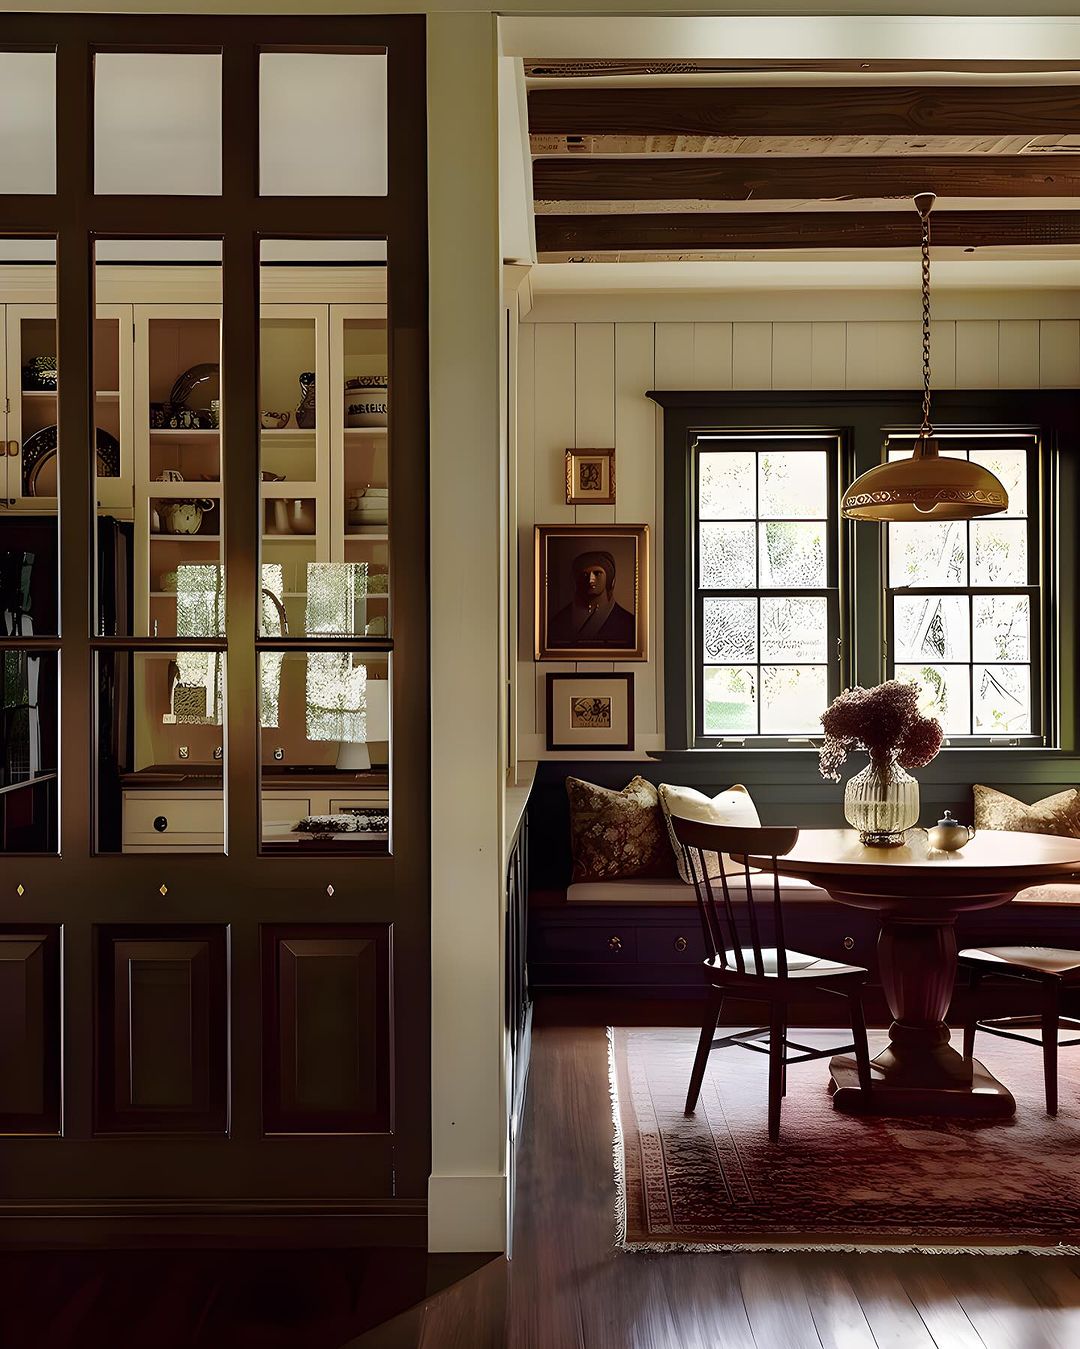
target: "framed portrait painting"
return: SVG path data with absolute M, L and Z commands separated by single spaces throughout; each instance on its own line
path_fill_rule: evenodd
M 603 505 L 615 503 L 615 448 L 598 449 L 567 449 L 565 453 L 566 503 L 576 505 Z
M 634 677 L 632 673 L 548 673 L 547 678 L 547 747 L 548 751 L 629 750 L 634 749 Z
M 537 660 L 647 660 L 649 527 L 645 525 L 536 525 L 535 530 L 536 591 L 535 614 L 535 654 Z

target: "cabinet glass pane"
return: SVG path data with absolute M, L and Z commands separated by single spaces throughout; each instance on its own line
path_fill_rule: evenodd
M 58 406 L 57 335 L 55 315 L 55 242 L 34 240 L 35 265 L 25 268 L 18 295 L 0 293 L 0 304 L 7 299 L 5 394 L 7 401 L 6 430 L 0 457 L 0 637 L 55 636 L 58 632 Z M 4 352 L 0 348 L 0 368 L 4 368 Z
M 390 635 L 388 359 L 385 251 L 360 264 L 349 241 L 343 241 L 338 260 L 295 241 L 278 241 L 262 267 L 260 338 L 260 446 L 262 533 L 262 635 L 385 636 Z
M 220 852 L 224 850 L 223 751 L 223 702 L 225 654 L 217 651 L 109 651 L 97 655 L 97 851 L 102 852 Z
M 387 654 L 350 651 L 292 651 L 261 651 L 259 668 L 262 783 L 262 846 L 268 850 L 387 852 L 389 848 L 390 658 Z
M 0 652 L 0 853 L 56 853 L 58 830 L 57 802 L 58 662 L 57 654 L 8 649 Z
M 98 194 L 218 195 L 221 191 L 221 56 L 213 53 L 133 52 L 99 52 L 95 57 L 94 84 L 94 187 Z
M 297 196 L 316 195 L 379 196 L 387 194 L 387 60 L 385 54 L 265 51 L 260 58 L 260 125 L 259 130 L 260 190 L 263 195 Z
M 56 62 L 54 52 L 0 52 L 0 194 L 53 194 L 56 190 L 55 114 L 56 100 Z

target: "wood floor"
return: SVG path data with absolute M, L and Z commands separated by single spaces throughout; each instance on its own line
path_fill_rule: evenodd
M 353 1349 L 869 1349 L 1076 1349 L 1080 1344 L 1080 1259 L 1043 1257 L 947 1257 L 809 1254 L 795 1255 L 636 1254 L 613 1251 L 612 1135 L 603 1028 L 547 1024 L 535 1030 L 524 1143 L 521 1149 L 514 1259 L 491 1263 L 398 1319 L 354 1342 Z

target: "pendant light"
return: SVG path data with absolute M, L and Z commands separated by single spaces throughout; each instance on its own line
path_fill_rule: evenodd
M 1004 511 L 1008 505 L 1008 494 L 997 477 L 981 465 L 969 460 L 941 456 L 930 423 L 930 212 L 936 199 L 934 193 L 920 193 L 913 200 L 922 222 L 922 351 L 923 385 L 922 422 L 911 458 L 886 462 L 862 474 L 851 485 L 843 497 L 842 512 L 846 518 L 875 521 L 937 521 L 974 518 Z

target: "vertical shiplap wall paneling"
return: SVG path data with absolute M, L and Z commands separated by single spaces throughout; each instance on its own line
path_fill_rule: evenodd
M 844 389 L 847 385 L 847 368 L 846 323 L 833 321 L 811 321 L 811 346 L 810 389 Z
M 611 323 L 584 323 L 575 326 L 575 438 L 572 445 L 577 448 L 609 447 L 615 444 L 615 325 Z M 579 505 L 574 508 L 575 523 L 600 525 L 615 523 L 616 507 L 612 505 Z M 611 672 L 614 667 L 611 661 L 577 662 L 578 671 Z M 626 578 L 616 578 L 624 586 Z
M 1042 322 L 1040 333 L 1040 386 L 1044 388 L 1075 387 L 1080 383 L 1080 323 L 1073 320 L 1052 320 Z
M 533 407 L 534 513 L 533 523 L 574 523 L 574 508 L 565 501 L 565 449 L 574 445 L 576 436 L 576 341 L 575 324 L 537 324 L 534 353 L 535 386 Z M 535 664 L 535 722 L 538 735 L 543 737 L 546 729 L 545 678 L 548 672 L 575 670 L 574 662 L 547 662 Z M 530 595 L 530 616 L 532 612 L 532 599 Z
M 999 324 L 999 354 L 998 363 L 1000 388 L 1040 388 L 1040 330 L 1042 326 L 1038 320 L 1024 319 L 1002 319 Z
M 644 395 L 655 384 L 653 324 L 647 323 L 620 323 L 615 330 L 614 442 L 616 449 L 616 521 L 626 524 L 646 524 L 650 526 L 649 596 L 650 604 L 649 635 L 650 658 L 655 650 L 662 624 L 661 572 L 659 562 L 662 546 L 662 502 L 657 485 L 656 420 L 657 406 Z M 657 722 L 659 698 L 657 683 L 660 663 L 651 658 L 646 662 L 617 663 L 613 668 L 634 674 L 636 742 L 639 750 L 657 746 L 662 727 Z
M 534 588 L 534 553 L 533 526 L 536 519 L 534 500 L 534 415 L 535 381 L 534 354 L 536 337 L 540 329 L 537 325 L 521 324 L 519 328 L 517 378 L 517 527 L 519 546 L 519 618 L 518 665 L 515 701 L 518 711 L 519 759 L 528 759 L 534 747 L 523 738 L 536 735 L 535 671 L 532 621 Z
M 955 342 L 956 362 L 956 387 L 963 389 L 970 388 L 995 388 L 999 386 L 999 321 L 995 319 L 961 320 L 956 322 Z
M 651 527 L 649 662 L 617 665 L 635 674 L 637 755 L 663 744 L 662 629 L 662 412 L 643 396 L 648 389 L 918 389 L 922 383 L 919 323 L 915 318 L 876 321 L 790 320 L 539 323 L 523 325 L 520 348 L 518 508 L 520 512 L 522 633 L 518 707 L 522 758 L 545 753 L 544 676 L 548 670 L 574 670 L 573 663 L 536 665 L 532 662 L 533 524 L 560 521 L 648 523 Z M 977 318 L 932 322 L 933 385 L 940 388 L 1080 387 L 1080 321 L 1071 319 Z M 612 445 L 617 451 L 617 499 L 615 507 L 572 508 L 565 505 L 562 456 L 566 447 Z M 578 668 L 603 670 L 607 666 L 589 661 Z M 536 697 L 527 697 L 532 680 Z

